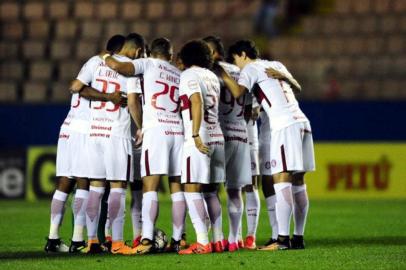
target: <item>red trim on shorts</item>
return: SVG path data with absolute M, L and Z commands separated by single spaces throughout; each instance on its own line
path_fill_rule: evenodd
M 130 181 L 131 165 L 131 155 L 127 155 L 127 167 L 126 180 L 129 181 Z
M 283 171 L 286 172 L 287 172 L 287 168 L 285 154 L 284 145 L 282 145 L 281 148 L 281 155 L 282 161 Z
M 145 153 L 145 164 L 146 176 L 150 176 L 150 170 L 149 161 L 148 150 L 146 150 Z
M 189 183 L 191 182 L 191 178 L 190 165 L 190 157 L 188 157 L 186 163 L 187 161 L 186 168 L 187 166 L 186 171 L 186 182 Z

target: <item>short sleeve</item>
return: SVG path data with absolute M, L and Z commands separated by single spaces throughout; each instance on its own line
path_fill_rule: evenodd
M 238 84 L 245 87 L 250 93 L 254 85 L 257 81 L 257 73 L 256 73 L 254 68 L 249 66 L 246 66 L 241 72 L 238 80 Z
M 134 66 L 134 71 L 135 71 L 134 75 L 144 74 L 144 73 L 147 68 L 147 67 L 149 60 L 148 58 L 143 58 L 139 59 L 136 59 L 132 61 L 132 63 Z
M 76 79 L 77 79 L 86 85 L 90 85 L 92 81 L 93 77 L 93 73 L 96 68 L 98 63 L 101 62 L 101 59 L 97 59 L 100 57 L 95 57 L 97 56 L 90 58 L 82 67 Z
M 186 94 L 189 99 L 194 93 L 201 93 L 202 91 L 199 83 L 199 79 L 197 75 L 192 72 L 183 72 L 181 75 L 180 84 L 179 88 L 181 93 Z
M 142 93 L 141 89 L 141 85 L 140 78 L 136 77 L 129 77 L 127 80 L 127 94 L 136 94 L 134 93 L 140 94 Z

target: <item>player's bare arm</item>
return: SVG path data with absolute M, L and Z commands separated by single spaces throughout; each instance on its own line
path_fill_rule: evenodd
M 222 69 L 221 76 L 226 86 L 230 91 L 234 98 L 238 98 L 244 94 L 245 94 L 247 89 L 243 86 L 239 85 L 238 84 L 224 69 Z
M 72 81 L 70 85 L 69 89 L 71 92 L 72 93 L 78 93 L 82 90 L 85 85 L 86 84 L 83 84 L 80 80 L 76 79 Z
M 291 86 L 294 92 L 296 93 L 300 93 L 301 91 L 301 87 L 299 83 L 291 76 L 287 76 L 283 73 L 277 70 L 270 67 L 265 70 L 265 71 L 268 76 L 268 77 L 280 80 L 284 80 L 288 82 Z
M 191 122 L 193 123 L 192 130 L 192 136 L 194 139 L 195 145 L 198 149 L 198 150 L 204 154 L 209 154 L 209 147 L 203 143 L 203 142 L 199 134 L 201 123 L 202 118 L 203 104 L 202 99 L 200 93 L 195 93 L 190 97 L 191 107 L 191 112 L 193 121 Z
M 106 54 L 103 58 L 104 59 L 107 66 L 113 70 L 125 76 L 131 76 L 135 74 L 135 70 L 134 65 L 130 62 L 122 62 L 118 61 L 115 59 L 110 55 Z
M 108 102 L 109 101 L 115 104 L 120 104 L 125 103 L 125 97 L 122 96 L 121 92 L 107 93 L 103 93 L 96 90 L 91 87 L 87 86 L 86 86 L 79 92 L 80 96 L 90 100 L 97 101 L 104 101 Z
M 251 113 L 251 120 L 256 121 L 257 121 L 258 117 L 259 119 L 260 110 L 260 106 L 256 106 L 252 108 Z

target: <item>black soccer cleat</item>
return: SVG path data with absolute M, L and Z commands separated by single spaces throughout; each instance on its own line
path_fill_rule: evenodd
M 293 236 L 290 241 L 291 247 L 293 249 L 305 249 L 305 245 L 304 241 L 303 236 L 297 235 L 293 235 Z
M 54 252 L 58 253 L 56 252 L 64 253 L 69 252 L 69 247 L 60 240 L 62 239 L 52 239 L 46 238 L 47 242 L 44 248 L 44 251 L 48 253 Z
M 281 250 L 286 250 L 291 248 L 291 246 L 289 236 L 283 236 L 279 235 L 277 241 L 278 245 L 278 249 Z
M 170 244 L 166 247 L 165 251 L 170 253 L 173 252 L 178 253 L 181 249 L 181 240 L 176 241 L 172 237 L 171 240 Z
M 71 241 L 71 244 L 69 248 L 69 253 L 81 253 L 86 249 L 87 245 L 85 241 Z

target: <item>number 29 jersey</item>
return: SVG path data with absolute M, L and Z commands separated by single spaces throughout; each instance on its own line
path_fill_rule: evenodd
M 185 136 L 186 145 L 194 145 L 192 135 L 193 122 L 191 108 L 190 97 L 196 93 L 200 94 L 202 99 L 202 119 L 199 134 L 202 138 L 203 142 L 212 145 L 217 143 L 224 144 L 224 138 L 219 124 L 218 113 L 220 94 L 220 83 L 217 76 L 214 73 L 207 69 L 199 67 L 192 67 L 182 72 L 180 79 L 179 93 L 181 101 L 181 107 Z
M 181 116 L 180 115 L 179 92 L 180 71 L 168 62 L 160 59 L 152 58 L 145 58 L 141 59 L 137 59 L 132 61 L 135 71 L 135 75 L 143 74 L 144 81 L 143 88 L 137 88 L 142 91 L 136 91 L 143 95 L 144 104 L 143 105 L 143 130 L 159 126 L 163 126 L 175 128 L 183 129 Z

